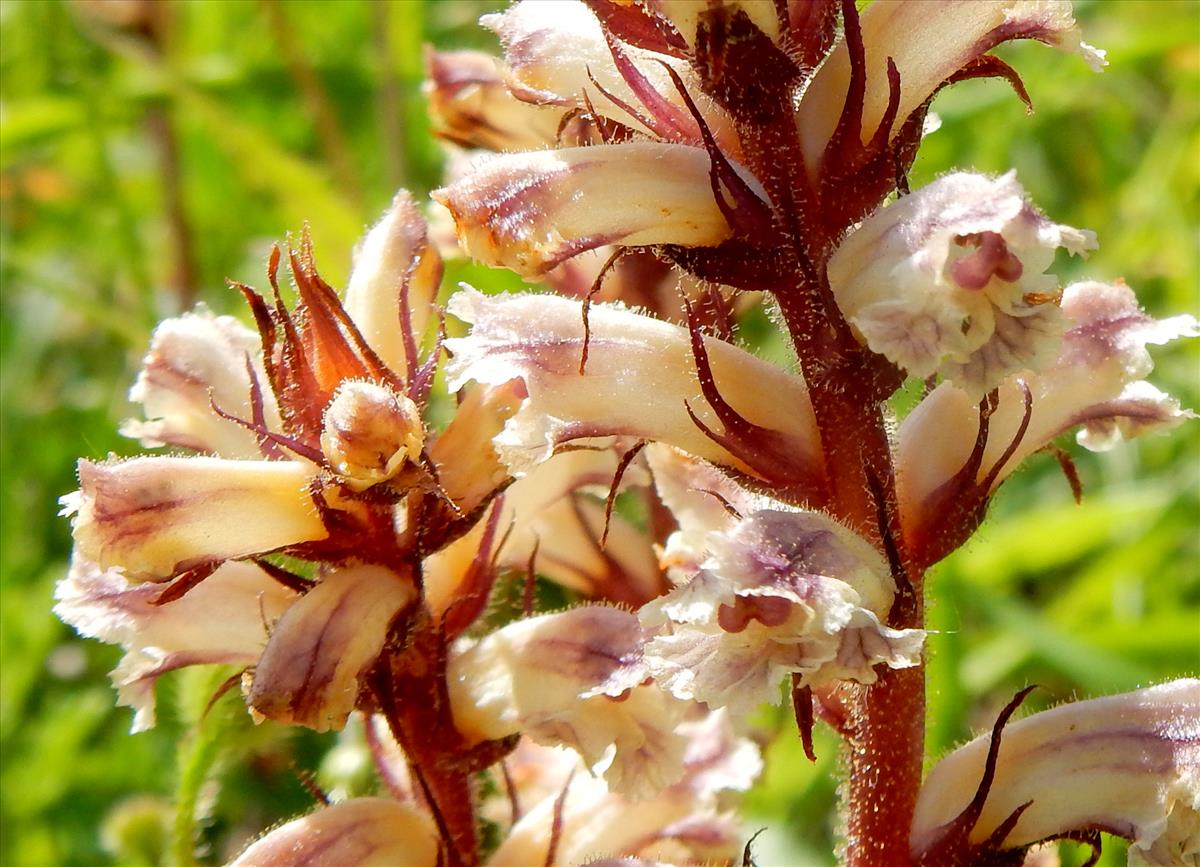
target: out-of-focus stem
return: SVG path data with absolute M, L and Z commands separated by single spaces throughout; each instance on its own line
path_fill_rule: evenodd
M 184 203 L 178 135 L 166 103 L 158 100 L 147 109 L 145 121 L 149 135 L 158 153 L 159 171 L 166 219 L 174 250 L 174 259 L 169 285 L 175 296 L 179 309 L 186 310 L 194 305 L 199 278 L 190 228 Z M 171 11 L 169 5 L 143 0 L 143 13 L 139 21 L 138 31 L 157 62 L 165 62 Z
M 403 179 L 407 159 L 402 127 L 402 98 L 394 67 L 394 48 L 391 36 L 391 22 L 392 3 L 380 2 L 371 5 L 374 32 L 373 36 L 378 76 L 377 103 L 382 159 L 389 187 L 398 187 Z
M 325 90 L 297 42 L 283 5 L 277 0 L 260 0 L 289 72 L 296 85 L 308 113 L 312 118 L 323 152 L 340 187 L 356 201 L 361 199 L 361 185 L 351 157 L 350 151 L 333 107 Z

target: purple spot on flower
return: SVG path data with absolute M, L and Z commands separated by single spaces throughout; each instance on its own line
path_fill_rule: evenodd
M 1005 282 L 1014 283 L 1022 276 L 1023 266 L 1019 258 L 1010 252 L 1002 236 L 998 233 L 986 231 L 958 237 L 955 241 L 962 246 L 976 246 L 978 251 L 960 258 L 951 265 L 951 273 L 955 281 L 964 289 L 982 290 L 994 276 Z

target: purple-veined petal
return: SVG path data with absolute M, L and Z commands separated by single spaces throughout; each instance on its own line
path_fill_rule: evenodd
M 263 413 L 269 429 L 280 429 L 279 413 L 260 358 L 262 347 L 258 335 L 230 316 L 216 316 L 203 309 L 176 318 L 167 319 L 156 328 L 141 371 L 129 395 L 131 401 L 142 404 L 147 421 L 129 420 L 122 425 L 122 434 L 138 439 L 147 447 L 171 445 L 232 458 L 257 458 L 261 456 L 256 434 L 212 411 L 214 404 L 229 415 L 248 420 L 253 419 L 251 370 L 263 393 Z
M 416 592 L 411 579 L 379 566 L 364 565 L 335 569 L 320 579 L 315 587 L 289 608 L 273 629 L 267 647 L 253 675 L 248 701 L 256 713 L 282 723 L 304 725 L 319 731 L 342 728 L 357 702 L 360 678 L 374 664 L 384 644 L 391 621 L 415 598 Z
M 670 244 L 685 246 L 713 246 L 730 236 L 731 230 L 711 191 L 708 154 L 700 147 L 647 141 L 483 157 L 466 177 L 432 194 L 453 214 L 460 240 L 470 255 L 486 264 L 505 267 L 527 276 L 538 276 L 577 254 L 606 245 L 635 246 Z
M 235 461 L 204 457 L 144 457 L 100 463 L 79 462 L 80 491 L 63 498 L 64 514 L 73 514 L 72 527 L 79 553 L 104 568 L 120 567 L 130 580 L 162 580 L 183 570 L 210 562 L 247 556 L 326 537 L 327 532 L 307 491 L 316 469 L 306 463 L 287 461 Z
M 503 460 L 520 473 L 549 456 L 557 446 L 573 440 L 618 435 L 668 443 L 712 462 L 755 475 L 748 465 L 704 433 L 689 412 L 712 431 L 722 429 L 716 414 L 702 399 L 688 330 L 612 305 L 592 305 L 589 317 L 591 335 L 585 376 L 578 373 L 584 339 L 580 302 L 540 295 L 485 296 L 464 290 L 451 301 L 451 313 L 475 325 L 469 337 L 447 342 L 454 355 L 446 370 L 455 389 L 471 378 L 489 384 L 524 378 L 530 397 L 497 440 Z M 795 470 L 816 479 L 824 473 L 815 420 L 803 381 L 725 342 L 708 338 L 704 339 L 716 387 L 740 416 L 785 441 Z
M 411 805 L 380 797 L 352 799 L 320 809 L 280 826 L 249 846 L 228 867 L 405 867 L 433 867 L 440 862 L 437 830 L 431 817 Z
M 1131 840 L 1130 864 L 1190 865 L 1200 857 L 1200 683 L 1191 678 L 1114 696 L 1064 704 L 1003 727 L 996 769 L 982 812 L 968 839 L 975 845 L 985 840 L 1015 811 L 1028 802 L 1018 821 L 998 845 L 1003 848 L 1014 848 L 1074 831 L 1099 829 Z M 915 856 L 937 843 L 941 830 L 956 818 L 976 795 L 991 739 L 985 735 L 952 752 L 932 769 L 922 789 L 913 822 L 911 843 Z
M 638 665 L 642 632 L 634 614 L 616 608 L 588 606 L 514 622 L 459 650 L 451 658 L 447 672 L 456 726 L 471 740 L 494 740 L 522 731 L 539 743 L 567 745 L 578 751 L 589 767 L 595 767 L 614 789 L 642 798 L 681 778 L 684 740 L 673 731 L 682 718 L 683 705 L 651 685 L 640 685 L 645 676 Z
M 127 652 L 112 676 L 118 691 L 118 703 L 135 708 L 134 732 L 154 726 L 154 683 L 161 674 L 187 665 L 212 663 L 253 666 L 267 643 L 267 629 L 297 597 L 255 565 L 235 562 L 226 563 L 180 598 L 161 605 L 154 604 L 163 588 L 149 583 L 132 584 L 116 570 L 103 570 L 78 555 L 72 561 L 68 577 L 57 585 L 55 613 L 82 635 L 121 645 Z
M 733 523 L 709 533 L 704 543 L 708 557 L 694 578 L 641 608 L 640 617 L 645 627 L 658 629 L 644 648 L 644 664 L 653 677 L 677 698 L 701 700 L 711 707 L 726 707 L 739 719 L 763 703 L 779 701 L 781 682 L 787 674 L 800 674 L 802 686 L 820 686 L 839 678 L 873 683 L 877 663 L 898 669 L 918 664 L 924 637 L 920 630 L 895 630 L 881 624 L 890 607 L 895 588 L 886 561 L 870 544 L 822 514 L 777 508 L 761 508 Z

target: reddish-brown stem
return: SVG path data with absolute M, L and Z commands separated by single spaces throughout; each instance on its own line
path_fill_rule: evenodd
M 921 782 L 924 745 L 925 701 L 925 671 L 923 665 L 905 669 L 879 668 L 879 680 L 872 686 L 848 683 L 843 688 L 843 698 L 851 713 L 847 722 L 847 779 L 844 789 L 846 848 L 843 863 L 848 867 L 907 867 L 911 862 L 908 843 L 909 831 Z M 912 610 L 899 617 L 895 607 L 890 623 L 897 628 L 918 628 L 923 619 L 919 598 L 912 596 L 897 603 Z
M 444 655 L 440 636 L 424 617 L 423 621 L 414 625 L 405 653 L 385 651 L 372 677 L 372 687 L 379 707 L 408 760 L 416 788 L 434 819 L 443 842 L 442 864 L 446 867 L 475 867 L 479 862 L 479 853 L 475 799 L 470 772 L 465 765 L 454 760 L 467 751 L 453 724 L 445 691 Z
M 830 512 L 876 542 L 892 563 L 898 593 L 886 623 L 895 628 L 922 628 L 923 612 L 920 576 L 906 573 L 904 552 L 898 547 L 892 454 L 883 411 L 884 388 L 878 387 L 876 378 L 887 374 L 870 370 L 870 358 L 844 340 L 844 332 L 829 321 L 840 314 L 821 303 L 822 292 L 799 281 L 793 293 L 780 293 L 779 302 L 801 360 L 821 434 L 831 489 Z M 870 686 L 846 682 L 838 697 L 848 713 L 843 731 L 847 743 L 848 777 L 844 790 L 844 812 L 847 846 L 843 863 L 850 867 L 905 867 L 910 863 L 908 837 L 921 779 L 924 744 L 924 666 L 896 670 L 880 667 L 878 681 Z

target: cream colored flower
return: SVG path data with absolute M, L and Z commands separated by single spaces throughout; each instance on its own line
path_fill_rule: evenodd
M 964 172 L 949 174 L 880 210 L 844 239 L 829 263 L 829 280 L 841 310 L 873 351 L 883 354 L 912 375 L 924 378 L 939 373 L 976 401 L 1012 373 L 1043 367 L 1056 353 L 1066 319 L 1058 308 L 1058 283 L 1044 271 L 1052 264 L 1056 248 L 1064 247 L 1076 255 L 1096 246 L 1094 234 L 1051 223 L 1031 206 L 1012 172 L 998 179 Z
M 1100 829 L 1130 840 L 1129 864 L 1189 867 L 1200 863 L 1200 681 L 1185 679 L 1125 694 L 1064 704 L 1003 727 L 994 777 L 984 790 L 980 788 L 991 740 L 983 736 L 954 751 L 935 766 L 924 783 L 913 821 L 911 846 L 919 864 L 952 856 L 946 842 L 962 837 L 962 845 L 979 846 L 986 840 L 993 850 L 1015 849 L 1073 832 Z M 982 808 L 966 813 L 974 822 L 963 827 L 964 810 L 982 795 Z M 989 839 L 1011 817 L 1019 817 L 999 839 Z

